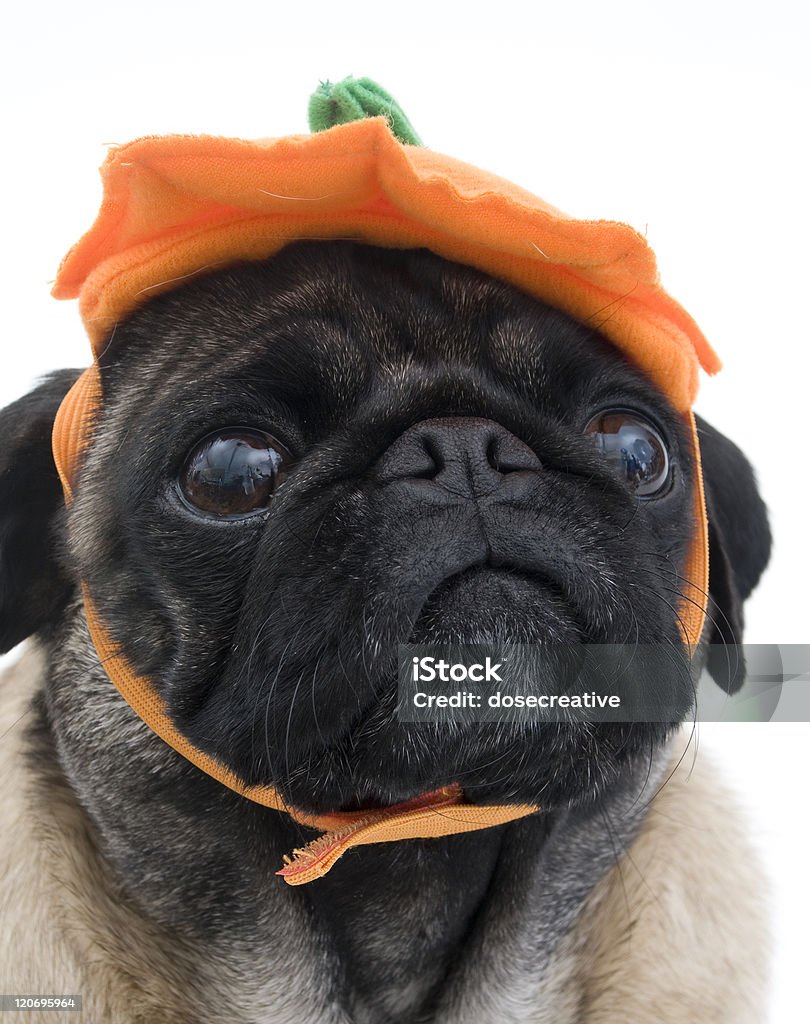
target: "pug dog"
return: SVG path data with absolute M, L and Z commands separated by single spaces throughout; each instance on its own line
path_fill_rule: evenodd
M 596 330 L 498 280 L 422 249 L 388 250 L 349 241 L 296 241 L 270 259 L 214 270 L 146 303 L 118 325 L 100 363 L 105 402 L 68 512 L 49 446 L 54 414 L 79 371 L 59 371 L 0 415 L 0 638 L 4 651 L 30 637 L 24 656 L 3 678 L 2 991 L 82 996 L 83 1009 L 62 1018 L 123 1024 L 342 1022 L 760 1023 L 768 948 L 762 879 L 733 798 L 690 745 L 695 729 L 672 722 L 431 725 L 402 721 L 396 712 L 396 645 L 466 641 L 658 644 L 670 651 L 672 669 L 646 681 L 665 696 L 691 671 L 679 624 L 684 561 L 693 529 L 693 465 L 683 422 L 657 388 Z M 384 807 L 456 781 L 471 804 L 539 804 L 539 813 L 480 832 L 352 849 L 324 879 L 291 889 L 275 874 L 284 853 L 313 836 L 288 816 L 245 799 L 191 765 L 147 727 L 114 688 L 87 633 L 81 579 L 134 670 L 152 679 L 181 733 L 249 784 L 272 784 L 293 806 L 312 812 Z M 735 445 L 702 420 L 699 426 L 710 530 L 710 607 L 692 674 L 705 664 L 727 690 L 742 684 L 723 650 L 742 639 L 742 606 L 769 560 L 770 530 L 750 465 Z M 600 442 L 621 428 L 642 441 L 650 457 L 631 466 Z

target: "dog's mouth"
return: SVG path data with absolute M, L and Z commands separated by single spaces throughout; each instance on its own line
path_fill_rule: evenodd
M 416 618 L 406 642 L 419 644 L 432 643 L 478 643 L 490 641 L 540 642 L 551 640 L 577 641 L 582 639 L 583 627 L 560 585 L 547 576 L 515 566 L 484 563 L 475 565 L 446 577 L 429 593 Z

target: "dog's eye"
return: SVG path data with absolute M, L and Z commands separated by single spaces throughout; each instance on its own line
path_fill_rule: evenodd
M 639 497 L 650 497 L 657 495 L 664 489 L 669 477 L 669 460 L 665 442 L 652 424 L 637 413 L 615 409 L 602 411 L 592 418 L 586 427 L 586 432 L 592 434 L 607 459 L 616 465 L 617 469 Z
M 211 515 L 223 517 L 241 517 L 263 509 L 282 480 L 291 456 L 281 443 L 269 434 L 249 428 L 230 428 L 213 433 L 202 439 L 188 455 L 178 477 L 179 490 L 186 501 L 195 509 Z

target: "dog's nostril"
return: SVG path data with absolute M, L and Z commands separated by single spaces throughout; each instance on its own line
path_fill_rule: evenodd
M 494 436 L 489 439 L 486 450 L 486 457 L 487 461 L 492 468 L 500 472 L 501 468 L 498 450 L 498 446 L 496 438 Z
M 488 465 L 501 474 L 538 469 L 543 468 L 540 460 L 534 451 L 527 445 L 509 432 L 503 430 L 492 435 L 487 443 L 486 452 L 486 458 Z
M 438 475 L 444 468 L 445 462 L 440 447 L 431 434 L 425 434 L 422 439 L 422 443 L 431 463 L 430 467 L 420 474 L 423 478 L 431 479 Z

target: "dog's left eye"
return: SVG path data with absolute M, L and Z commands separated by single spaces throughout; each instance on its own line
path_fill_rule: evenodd
M 210 434 L 199 442 L 188 455 L 178 477 L 179 489 L 186 502 L 197 510 L 212 516 L 240 518 L 263 509 L 282 480 L 291 457 L 286 448 L 270 434 L 249 428 L 230 428 Z
M 666 445 L 657 429 L 645 418 L 638 413 L 617 409 L 611 409 L 600 412 L 590 420 L 586 427 L 586 433 L 592 434 L 607 459 L 616 465 L 618 471 L 639 497 L 652 497 L 662 493 L 669 479 L 669 459 Z

